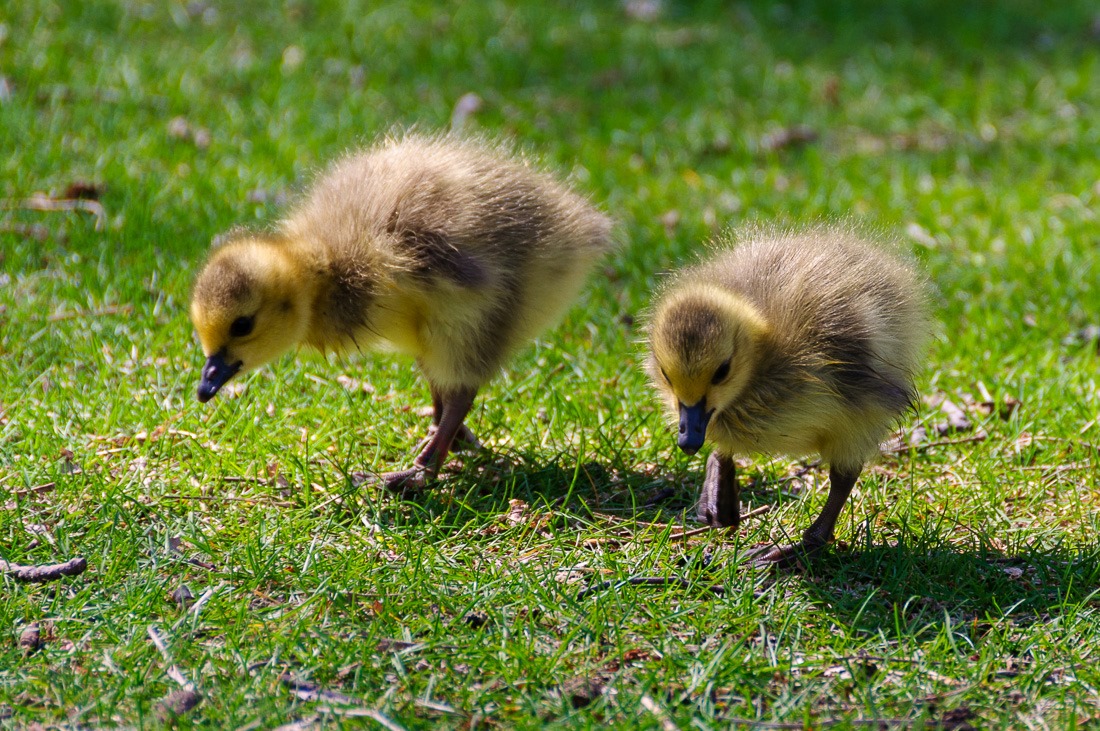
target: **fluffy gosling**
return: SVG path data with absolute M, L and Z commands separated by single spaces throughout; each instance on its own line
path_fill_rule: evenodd
M 755 232 L 716 252 L 712 258 L 678 274 L 659 294 L 648 327 L 650 379 L 679 424 L 678 445 L 692 455 L 709 439 L 715 447 L 707 462 L 698 518 L 714 527 L 739 525 L 740 507 L 734 456 L 754 453 L 799 456 L 818 453 L 830 467 L 830 490 L 825 507 L 798 544 L 775 547 L 757 559 L 762 563 L 790 563 L 799 553 L 812 554 L 832 540 L 836 521 L 861 471 L 900 415 L 915 402 L 914 375 L 922 365 L 926 328 L 924 281 L 907 258 L 840 228 L 819 228 L 796 233 Z
M 563 185 L 494 146 L 451 138 L 412 136 L 388 140 L 340 160 L 323 173 L 302 200 L 272 232 L 232 232 L 211 253 L 194 285 L 190 314 L 206 357 L 198 390 L 198 401 L 208 402 L 230 378 L 256 368 L 302 344 L 323 351 L 388 349 L 412 355 L 428 382 L 434 409 L 432 426 L 411 468 L 381 476 L 391 490 L 420 486 L 436 474 L 455 441 L 477 444 L 464 422 L 479 388 L 489 381 L 516 350 L 557 321 L 580 290 L 590 269 L 612 246 L 610 219 Z

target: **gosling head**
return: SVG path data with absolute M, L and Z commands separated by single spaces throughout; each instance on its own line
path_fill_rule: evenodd
M 309 320 L 310 293 L 304 270 L 284 243 L 278 239 L 250 234 L 234 238 L 214 251 L 197 278 L 192 295 L 190 313 L 206 358 L 197 395 L 199 402 L 208 402 L 231 377 L 258 367 L 291 349 L 302 340 Z
M 653 384 L 666 395 L 672 407 L 679 412 L 678 446 L 686 453 L 694 454 L 702 447 L 711 417 L 734 403 L 746 386 L 760 358 L 761 342 L 767 332 L 767 324 L 754 306 L 731 292 L 714 286 L 683 284 L 666 293 L 656 305 L 648 330 L 650 352 L 647 365 Z

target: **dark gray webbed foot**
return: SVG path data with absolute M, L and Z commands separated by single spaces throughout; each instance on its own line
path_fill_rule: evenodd
M 433 477 L 425 468 L 414 467 L 409 469 L 379 474 L 361 471 L 354 472 L 349 474 L 352 485 L 357 488 L 361 488 L 365 486 L 380 487 L 390 492 L 401 495 L 415 493 L 426 487 Z
M 401 494 L 419 491 L 426 487 L 431 476 L 425 467 L 414 467 L 404 470 L 385 473 L 378 476 L 377 481 L 383 488 L 392 493 Z
M 824 543 L 810 543 L 803 541 L 798 543 L 769 547 L 763 547 L 749 553 L 749 565 L 754 568 L 763 569 L 794 570 L 807 563 L 825 547 Z

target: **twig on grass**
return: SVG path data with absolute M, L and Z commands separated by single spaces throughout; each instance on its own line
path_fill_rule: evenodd
M 672 540 L 681 540 L 708 533 L 717 529 L 708 525 L 665 536 L 660 534 L 634 539 L 635 544 L 645 544 L 655 542 L 663 539 Z M 634 534 L 624 533 L 610 537 L 605 537 L 588 539 L 583 542 L 584 547 L 590 547 L 608 544 L 617 544 L 634 538 Z M 771 505 L 765 505 L 741 515 L 741 520 L 747 520 L 768 513 L 771 509 Z M 669 524 L 639 522 L 638 525 L 659 528 L 667 528 Z
M 50 315 L 45 318 L 47 322 L 58 322 L 72 319 L 85 318 L 94 318 L 118 315 L 128 315 L 133 313 L 133 305 L 125 304 L 123 305 L 111 305 L 93 310 L 83 310 L 58 312 Z
M 270 505 L 276 507 L 289 508 L 296 507 L 295 503 L 271 499 L 264 497 L 244 497 L 215 495 L 209 496 L 177 495 L 164 495 L 161 499 L 186 501 L 191 500 L 197 501 L 226 502 L 235 502 Z
M 293 692 L 300 699 L 306 701 L 322 701 L 344 705 L 361 706 L 365 705 L 364 701 L 358 698 L 324 688 L 313 683 L 297 679 L 291 673 L 283 673 L 279 678 L 280 682 Z
M 643 576 L 635 576 L 620 580 L 608 580 L 581 590 L 577 595 L 578 602 L 594 594 L 604 591 L 613 587 L 617 589 L 629 585 L 654 586 L 661 586 L 676 585 L 686 589 L 693 585 L 689 580 L 677 577 Z M 725 590 L 723 585 L 717 584 L 704 587 L 709 591 L 718 596 L 724 595 Z
M 858 727 L 865 726 L 883 729 L 898 728 L 910 728 L 916 724 L 913 720 L 901 718 L 879 719 L 853 719 L 839 718 L 813 719 L 809 724 L 802 722 L 773 722 L 733 717 L 725 719 L 730 723 L 732 728 L 745 727 L 749 728 L 782 730 L 783 729 L 801 730 L 809 728 L 829 728 L 840 725 L 849 725 Z
M 21 490 L 15 490 L 12 494 L 16 497 L 24 497 L 33 494 L 41 494 L 52 491 L 56 487 L 56 482 L 49 482 L 40 485 Z
M 148 634 L 166 662 L 167 666 L 165 671 L 168 676 L 185 690 L 195 691 L 195 684 L 186 678 L 174 663 L 166 644 L 157 631 L 156 626 L 151 624 L 147 629 Z
M 197 691 L 195 683 L 187 679 L 179 668 L 175 665 L 167 645 L 157 630 L 156 625 L 150 624 L 147 628 L 147 633 L 162 656 L 167 666 L 165 672 L 167 676 L 180 685 L 180 689 L 170 693 L 157 703 L 156 714 L 159 720 L 164 723 L 184 714 L 196 707 L 202 702 L 203 696 Z
M 317 707 L 321 711 L 344 716 L 356 716 L 370 718 L 389 731 L 405 731 L 403 727 L 393 721 L 378 711 L 367 707 L 362 699 L 351 696 L 335 691 L 323 688 L 315 684 L 297 679 L 291 673 L 283 673 L 278 679 L 300 699 L 306 701 L 319 701 L 323 703 Z M 333 703 L 342 706 L 351 706 L 351 708 L 342 708 L 324 705 L 326 703 Z
M 1056 465 L 1051 464 L 1039 465 L 1033 465 L 1013 466 L 1009 468 L 1018 471 L 1035 471 L 1057 473 L 1072 471 L 1092 470 L 1096 467 L 1095 463 L 1080 461 Z
M 983 432 L 957 439 L 941 440 L 916 444 L 905 444 L 883 450 L 882 454 L 895 454 L 913 451 L 923 451 L 934 447 L 949 446 L 985 441 L 989 436 Z
M 321 704 L 317 706 L 317 710 L 348 718 L 361 717 L 372 719 L 381 726 L 389 731 L 405 731 L 405 728 L 387 717 L 380 712 L 371 708 L 330 706 Z
M 45 212 L 65 212 L 78 211 L 88 213 L 95 217 L 95 230 L 99 231 L 103 230 L 106 218 L 105 208 L 98 201 L 87 199 L 69 198 L 55 199 L 42 194 L 35 194 L 29 198 L 21 200 L 7 200 L 0 203 L 3 208 L 11 210 L 31 210 Z
M 652 697 L 647 694 L 642 694 L 640 701 L 640 706 L 653 715 L 659 722 L 663 731 L 680 731 L 678 726 L 675 723 L 667 711 L 655 701 Z
M 85 558 L 77 557 L 66 562 L 58 564 L 25 566 L 13 563 L 0 559 L 0 574 L 8 574 L 17 581 L 24 583 L 43 583 L 58 580 L 65 576 L 75 576 L 84 572 L 88 566 Z
M 223 482 L 232 483 L 253 483 L 263 485 L 267 485 L 271 483 L 270 479 L 266 478 L 246 476 L 229 475 L 221 477 Z

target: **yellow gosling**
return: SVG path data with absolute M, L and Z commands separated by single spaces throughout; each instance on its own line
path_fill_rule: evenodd
M 927 327 L 923 280 L 908 257 L 838 226 L 792 232 L 755 231 L 722 246 L 711 258 L 676 275 L 657 297 L 648 326 L 647 371 L 678 427 L 678 445 L 692 455 L 708 440 L 715 446 L 707 462 L 698 517 L 714 527 L 739 525 L 740 506 L 734 456 L 752 454 L 803 456 L 817 453 L 830 466 L 830 489 L 825 508 L 796 545 L 775 547 L 758 559 L 762 563 L 788 563 L 800 553 L 813 553 L 831 541 L 838 516 L 865 464 L 878 454 L 880 442 L 916 398 L 914 376 L 923 364 Z
M 559 319 L 581 289 L 591 267 L 612 247 L 611 221 L 584 199 L 524 161 L 488 144 L 449 137 L 409 136 L 393 138 L 338 161 L 322 174 L 297 206 L 272 231 L 234 231 L 213 250 L 195 282 L 190 313 L 206 356 L 197 399 L 208 402 L 230 378 L 254 369 L 303 344 L 321 351 L 385 349 L 413 355 L 428 382 L 434 406 L 433 425 L 411 468 L 382 476 L 391 490 L 421 486 L 436 473 L 455 442 L 477 443 L 464 422 L 479 388 L 490 381 L 514 352 Z

